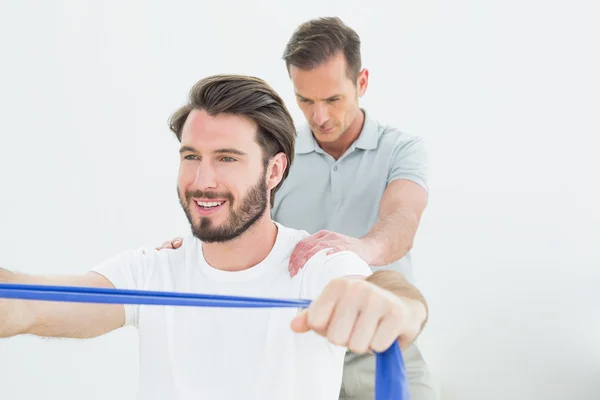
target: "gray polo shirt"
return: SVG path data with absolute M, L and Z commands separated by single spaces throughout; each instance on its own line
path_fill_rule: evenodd
M 320 230 L 327 230 L 358 238 L 364 236 L 378 221 L 379 205 L 387 185 L 395 179 L 405 179 L 413 181 L 427 189 L 427 153 L 422 139 L 402 132 L 392 127 L 381 124 L 365 112 L 366 117 L 360 136 L 337 161 L 321 149 L 314 139 L 310 127 L 306 124 L 298 129 L 295 158 L 288 177 L 276 195 L 272 215 L 274 220 L 286 226 L 306 231 L 312 234 Z M 409 281 L 414 283 L 410 252 L 405 257 L 383 268 L 396 270 L 405 274 Z

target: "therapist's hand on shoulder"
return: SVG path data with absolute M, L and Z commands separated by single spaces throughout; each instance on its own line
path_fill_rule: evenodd
M 362 239 L 358 239 L 334 232 L 323 230 L 305 238 L 298 243 L 290 256 L 289 267 L 290 276 L 295 276 L 308 260 L 321 250 L 329 248 L 326 254 L 329 255 L 343 251 L 351 251 L 355 253 L 369 264 L 376 253 L 370 244 Z
M 311 257 L 323 249 L 329 249 L 326 254 L 329 255 L 343 251 L 352 251 L 368 263 L 375 256 L 376 252 L 370 244 L 364 240 L 351 237 L 334 232 L 323 230 L 305 238 L 298 243 L 290 256 L 288 269 L 291 277 L 295 276 Z M 168 241 L 166 241 L 159 247 L 155 250 L 170 249 L 178 249 L 183 244 L 183 240 L 180 236 Z
M 426 314 L 424 307 L 420 302 L 412 299 L 400 297 L 360 277 L 346 277 L 333 280 L 327 285 L 322 294 L 292 320 L 291 327 L 295 332 L 302 333 L 311 330 L 326 338 L 333 344 L 347 347 L 352 352 L 360 354 L 386 351 L 397 339 L 401 348 L 407 348 L 420 333 Z

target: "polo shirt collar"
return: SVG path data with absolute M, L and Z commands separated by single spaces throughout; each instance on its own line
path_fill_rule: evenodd
M 295 145 L 296 149 L 295 153 L 302 154 L 307 154 L 321 149 L 316 142 L 314 138 L 311 130 L 309 125 L 305 122 L 298 130 L 297 140 Z
M 365 150 L 369 150 L 376 149 L 379 140 L 380 134 L 379 126 L 376 120 L 370 117 L 370 115 L 367 111 L 363 109 L 364 115 L 365 113 L 365 118 L 361 132 L 354 144 L 356 148 Z
M 351 148 L 357 148 L 365 150 L 369 150 L 376 149 L 380 135 L 379 126 L 376 120 L 372 119 L 367 111 L 363 109 L 365 116 L 365 120 L 360 134 L 358 138 L 351 146 Z M 298 130 L 298 134 L 296 144 L 296 153 L 301 154 L 307 154 L 316 151 L 322 153 L 324 152 L 317 143 L 308 124 L 304 123 Z

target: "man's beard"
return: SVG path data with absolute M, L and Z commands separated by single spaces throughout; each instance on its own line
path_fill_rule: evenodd
M 254 186 L 250 188 L 247 194 L 241 201 L 239 207 L 235 207 L 233 196 L 229 192 L 225 193 L 205 192 L 198 190 L 191 192 L 187 192 L 185 196 L 187 202 L 183 203 L 179 188 L 177 190 L 180 203 L 190 224 L 193 235 L 201 241 L 206 243 L 225 242 L 236 238 L 246 231 L 260 219 L 266 210 L 268 202 L 267 188 L 265 179 L 262 173 L 260 178 Z M 229 217 L 227 221 L 218 226 L 214 226 L 210 218 L 200 216 L 200 223 L 194 223 L 192 216 L 194 213 L 191 209 L 194 205 L 193 197 L 207 199 L 227 199 L 226 207 L 229 207 Z

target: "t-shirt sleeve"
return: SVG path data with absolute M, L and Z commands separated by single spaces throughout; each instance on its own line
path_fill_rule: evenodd
M 326 255 L 328 249 L 324 249 L 312 257 L 305 265 L 303 269 L 304 273 L 302 280 L 302 294 L 304 298 L 312 300 L 318 297 L 323 291 L 326 286 L 334 279 L 349 276 L 362 276 L 366 277 L 372 274 L 372 271 L 368 264 L 353 252 L 347 251 Z
M 393 180 L 404 179 L 412 181 L 422 186 L 425 190 L 429 191 L 428 184 L 428 154 L 426 149 L 425 142 L 421 137 L 412 137 L 408 140 L 401 137 L 395 144 L 392 155 L 387 181 L 389 185 Z
M 100 274 L 109 280 L 117 289 L 134 290 L 143 290 L 145 285 L 145 278 L 149 268 L 152 264 L 152 250 L 142 249 L 127 250 L 100 263 L 92 268 L 91 271 Z M 126 304 L 125 309 L 126 319 L 125 326 L 138 326 L 139 309 L 139 305 L 130 304 Z

